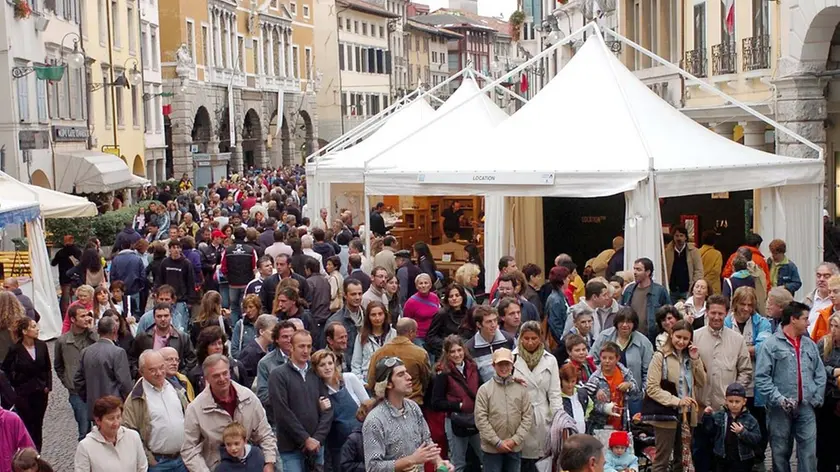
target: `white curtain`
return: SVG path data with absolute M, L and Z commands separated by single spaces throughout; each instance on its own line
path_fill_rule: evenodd
M 759 232 L 765 239 L 762 252 L 769 255 L 769 250 L 767 246 L 772 239 L 781 239 L 786 242 L 788 258 L 797 265 L 803 285 L 794 297 L 799 301 L 815 289 L 815 274 L 817 265 L 821 262 L 823 253 L 823 236 L 821 211 L 823 186 L 819 184 L 812 185 L 794 185 L 760 189 Z
M 626 207 L 624 264 L 625 270 L 632 270 L 633 261 L 639 258 L 646 257 L 652 260 L 654 265 L 654 280 L 668 287 L 663 275 L 663 245 L 661 215 L 658 199 L 655 189 L 654 179 L 649 178 L 639 183 L 637 188 L 629 192 L 625 192 Z
M 498 262 L 501 257 L 508 254 L 509 250 L 508 237 L 511 232 L 511 223 L 508 217 L 507 207 L 504 196 L 485 196 L 485 228 L 484 251 L 485 279 L 489 287 L 495 280 L 498 274 Z
M 307 177 L 307 205 L 308 213 L 307 215 L 313 223 L 320 220 L 320 208 L 327 208 L 328 212 L 327 222 L 331 222 L 332 212 L 330 197 L 330 182 L 325 181 L 316 175 L 311 177 Z
M 40 327 L 39 339 L 48 340 L 58 337 L 61 333 L 62 323 L 62 315 L 59 308 L 56 290 L 56 283 L 52 276 L 49 254 L 46 245 L 42 220 L 37 219 L 26 223 L 26 231 L 29 247 L 30 264 L 32 276 L 33 290 L 33 303 L 41 318 L 39 323 Z

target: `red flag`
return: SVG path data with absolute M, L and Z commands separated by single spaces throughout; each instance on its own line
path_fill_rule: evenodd
M 528 81 L 527 74 L 523 73 L 521 76 L 520 83 L 520 93 L 526 93 L 528 90 L 529 85 Z
M 162 106 L 162 111 L 164 116 L 167 116 L 171 115 L 172 109 L 172 108 L 171 104 L 167 104 Z
M 724 0 L 723 10 L 724 10 L 726 28 L 729 35 L 734 35 L 734 26 L 735 4 L 734 0 Z

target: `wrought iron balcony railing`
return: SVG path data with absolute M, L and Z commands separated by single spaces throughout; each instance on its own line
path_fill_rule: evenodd
M 734 42 L 727 42 L 712 46 L 712 75 L 716 75 L 733 74 L 737 72 L 737 50 Z
M 771 52 L 770 39 L 769 35 L 760 35 L 742 39 L 743 70 L 748 71 L 764 69 L 769 69 L 771 61 Z
M 703 49 L 697 49 L 686 51 L 683 60 L 683 69 L 684 69 L 691 74 L 697 77 L 707 77 L 707 60 L 704 47 Z

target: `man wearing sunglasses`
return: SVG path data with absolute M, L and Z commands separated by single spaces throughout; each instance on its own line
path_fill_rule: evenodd
M 454 472 L 454 466 L 440 458 L 440 449 L 431 439 L 430 431 L 418 404 L 408 398 L 412 395 L 412 378 L 402 361 L 396 357 L 391 356 L 380 359 L 375 365 L 375 378 L 374 392 L 376 400 L 365 420 L 362 428 L 365 457 L 365 469 L 369 472 L 390 472 L 395 470 L 422 471 L 425 463 L 432 462 L 438 471 L 442 465 L 448 472 Z

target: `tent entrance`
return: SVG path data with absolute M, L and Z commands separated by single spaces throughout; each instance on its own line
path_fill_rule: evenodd
M 554 267 L 554 258 L 561 253 L 567 253 L 578 266 L 578 272 L 582 274 L 586 261 L 597 256 L 602 251 L 612 247 L 612 239 L 623 233 L 625 217 L 625 198 L 623 193 L 611 196 L 595 198 L 565 198 L 547 197 L 543 198 L 544 235 L 545 245 L 545 268 Z M 526 261 L 518 262 L 522 266 Z

